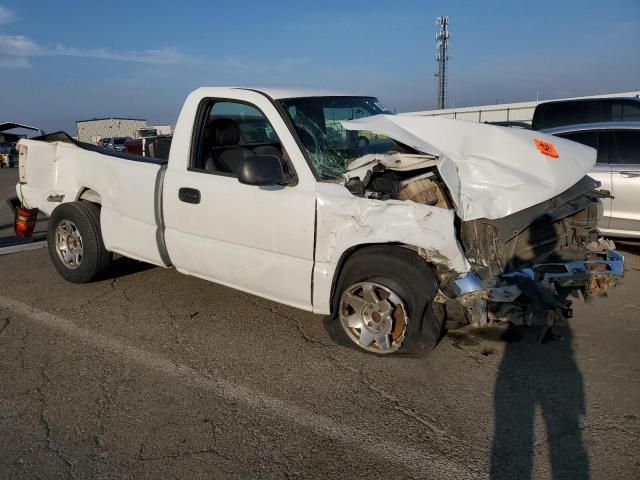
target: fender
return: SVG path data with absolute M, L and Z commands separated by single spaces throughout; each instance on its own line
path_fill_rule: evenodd
M 419 250 L 424 259 L 434 264 L 439 264 L 451 271 L 461 274 L 470 271 L 470 266 L 456 237 L 454 222 L 455 213 L 451 210 L 400 200 L 377 201 L 354 196 L 340 184 L 318 183 L 317 190 L 317 216 L 315 260 L 313 276 L 313 312 L 323 314 L 329 314 L 332 286 L 342 258 L 359 247 L 375 244 L 397 244 Z

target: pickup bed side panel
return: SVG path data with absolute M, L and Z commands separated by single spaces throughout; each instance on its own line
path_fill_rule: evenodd
M 406 201 L 383 201 L 367 199 L 353 196 L 344 186 L 330 183 L 317 183 L 317 232 L 314 274 L 314 313 L 330 314 L 331 288 L 338 263 L 344 253 L 354 247 L 370 244 L 397 243 L 422 249 L 426 258 L 431 262 L 439 264 L 454 272 L 461 273 L 469 271 L 470 267 L 457 240 L 454 224 L 454 211 Z
M 109 250 L 126 256 L 158 265 L 165 266 L 156 237 L 158 229 L 156 222 L 156 178 L 161 166 L 154 164 L 123 159 L 83 149 L 66 142 L 46 142 L 34 140 L 22 140 L 21 144 L 27 147 L 26 159 L 21 158 L 21 183 L 17 187 L 18 196 L 26 206 L 38 208 L 49 216 L 60 203 L 76 201 L 85 189 L 90 189 L 98 194 L 101 205 L 101 225 L 105 246 Z

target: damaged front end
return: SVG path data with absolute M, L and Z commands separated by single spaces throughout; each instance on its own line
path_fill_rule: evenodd
M 356 196 L 384 200 L 403 200 L 456 211 L 455 226 L 457 240 L 470 266 L 469 271 L 462 274 L 452 271 L 422 248 L 418 251 L 435 266 L 441 285 L 436 301 L 446 305 L 448 326 L 454 328 L 471 323 L 480 328 L 494 322 L 509 322 L 520 325 L 551 326 L 561 319 L 572 316 L 570 297 L 581 298 L 586 301 L 595 296 L 602 296 L 624 275 L 624 257 L 614 250 L 613 242 L 600 238 L 596 226 L 602 214 L 601 198 L 609 194 L 599 190 L 600 183 L 585 175 L 595 161 L 595 151 L 570 142 L 553 139 L 558 155 L 550 159 L 535 146 L 546 139 L 537 132 L 516 132 L 512 129 L 449 121 L 381 116 L 344 123 L 346 128 L 366 128 L 394 139 L 397 143 L 396 151 L 381 156 L 367 155 L 352 162 L 344 175 L 345 186 Z
M 572 315 L 570 297 L 581 298 L 587 301 L 594 296 L 604 296 L 624 273 L 624 257 L 613 249 L 613 242 L 599 238 L 596 226 L 601 215 L 601 193 L 595 190 L 600 185 L 589 177 L 584 177 L 581 181 L 565 192 L 543 203 L 497 220 L 479 219 L 460 222 L 460 234 L 464 250 L 472 267 L 472 271 L 454 280 L 446 286 L 448 300 L 453 299 L 464 308 L 465 320 L 481 328 L 489 323 L 506 321 L 520 325 L 552 325 L 556 320 Z

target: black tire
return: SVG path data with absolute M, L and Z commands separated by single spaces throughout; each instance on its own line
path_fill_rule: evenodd
M 351 286 L 360 282 L 373 282 L 387 287 L 399 296 L 404 303 L 408 314 L 408 319 L 404 340 L 399 348 L 390 354 L 423 357 L 433 350 L 441 338 L 444 331 L 445 311 L 441 304 L 433 302 L 438 290 L 438 281 L 430 265 L 414 251 L 398 246 L 381 245 L 364 248 L 354 253 L 347 261 L 341 271 L 332 302 L 332 312 L 327 322 L 327 327 L 331 336 L 337 343 L 365 351 L 350 338 L 342 327 L 339 317 L 340 301 L 343 292 Z
M 55 208 L 48 221 L 48 248 L 50 257 L 57 271 L 65 280 L 75 283 L 85 283 L 94 279 L 109 268 L 112 258 L 112 254 L 106 250 L 103 242 L 100 225 L 100 210 L 98 205 L 85 201 L 69 203 L 64 203 Z M 74 224 L 77 228 L 82 240 L 82 257 L 77 268 L 70 268 L 63 261 L 58 252 L 56 242 L 56 232 L 59 225 L 65 220 Z
M 360 136 L 362 137 L 358 137 L 357 144 L 359 148 L 365 148 L 369 146 L 370 145 L 370 141 L 366 137 Z

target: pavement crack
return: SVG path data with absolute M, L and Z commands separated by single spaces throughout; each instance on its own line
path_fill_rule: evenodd
M 140 461 L 142 461 L 143 455 L 143 451 L 145 446 L 148 439 L 148 436 L 146 436 L 142 443 L 140 445 L 138 452 L 137 459 Z
M 180 452 L 169 454 L 154 456 L 143 456 L 142 453 L 142 447 L 141 447 L 138 458 L 141 461 L 167 460 L 180 458 L 203 454 L 212 454 L 218 457 L 231 461 L 231 458 L 221 453 L 216 449 L 212 447 L 203 449 Z
M 10 317 L 8 317 L 3 319 L 3 324 L 1 328 L 0 326 L 0 335 L 4 334 L 3 333 L 9 325 L 10 323 Z
M 185 336 L 182 332 L 179 320 L 179 315 L 175 312 L 170 303 L 165 300 L 165 295 L 152 284 L 150 280 L 147 280 L 147 282 L 149 289 L 157 298 L 163 311 L 167 314 L 173 335 L 174 344 L 180 347 L 184 346 Z
M 581 432 L 587 429 L 587 426 L 583 425 L 579 427 L 580 428 L 564 430 L 560 432 L 552 434 L 547 434 L 547 437 L 533 443 L 533 449 L 546 444 L 551 443 L 552 440 L 556 441 L 561 438 L 563 438 L 567 436 L 581 434 Z
M 20 362 L 21 369 L 24 370 L 27 368 L 25 361 L 25 353 L 27 348 L 26 344 L 26 340 L 29 335 L 29 331 L 26 331 L 21 337 L 21 339 L 20 348 L 16 357 L 14 360 Z
M 41 386 L 37 386 L 35 389 L 40 398 L 40 402 L 39 423 L 43 429 L 45 434 L 45 442 L 46 448 L 50 451 L 66 465 L 67 469 L 68 477 L 75 480 L 77 478 L 74 472 L 74 463 L 61 452 L 59 448 L 56 447 L 52 437 L 52 430 L 46 411 L 47 400 L 45 395 Z M 43 374 L 48 384 L 49 380 L 43 371 Z
M 112 290 L 120 290 L 122 294 L 126 301 L 131 303 L 133 299 L 129 296 L 128 291 L 129 287 L 125 287 L 121 289 L 118 288 L 119 282 L 119 277 L 114 277 L 110 283 L 110 286 Z
M 370 381 L 362 371 L 350 366 L 342 364 L 338 358 L 334 356 L 330 356 L 331 361 L 339 368 L 349 371 L 359 376 L 360 382 L 370 390 L 378 395 L 389 404 L 390 408 L 425 427 L 438 439 L 447 440 L 467 447 L 477 451 L 485 451 L 480 447 L 468 442 L 450 433 L 446 430 L 438 426 L 438 422 L 427 415 L 421 413 L 406 405 L 397 397 L 387 392 L 382 388 Z
M 276 309 L 275 308 L 275 312 L 279 314 L 286 319 L 292 321 L 302 339 L 308 343 L 317 344 L 325 348 L 329 349 L 333 349 L 334 345 L 326 343 L 321 340 L 311 336 L 306 333 L 303 328 L 300 319 L 292 316 L 286 315 Z
M 429 429 L 434 434 L 441 437 L 447 437 L 448 435 L 446 431 L 438 427 L 434 421 L 420 414 L 413 409 L 405 405 L 396 397 L 384 391 L 382 388 L 378 387 L 369 381 L 366 377 L 362 376 L 361 381 L 370 390 L 376 393 L 388 402 L 389 402 L 394 410 L 398 411 L 411 419 L 416 421 Z
M 264 310 L 266 310 L 272 313 L 275 313 L 289 321 L 292 322 L 301 337 L 305 342 L 319 345 L 325 348 L 330 349 L 334 349 L 335 345 L 327 343 L 306 333 L 303 328 L 302 323 L 300 319 L 294 316 L 289 315 L 282 312 L 277 308 L 273 306 L 269 306 L 265 305 L 260 302 L 256 301 L 251 301 L 254 305 Z
M 486 367 L 498 372 L 499 368 L 489 362 L 487 362 L 487 358 L 492 355 L 483 355 L 480 351 L 476 352 L 447 335 L 443 340 L 442 344 L 446 338 L 453 347 L 463 352 L 465 355 L 474 360 L 477 365 Z M 483 344 L 479 342 L 476 346 L 480 346 Z
M 99 383 L 99 387 L 102 394 L 101 398 L 97 400 L 97 410 L 95 415 L 97 423 L 96 433 L 94 436 L 94 442 L 97 449 L 102 451 L 106 450 L 104 445 L 106 428 L 105 427 L 104 416 L 112 403 L 109 392 L 106 386 L 107 377 L 104 375 Z

